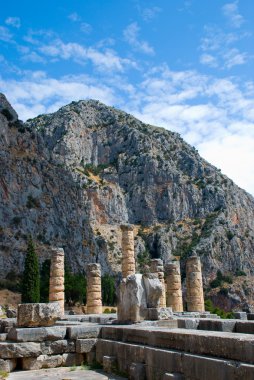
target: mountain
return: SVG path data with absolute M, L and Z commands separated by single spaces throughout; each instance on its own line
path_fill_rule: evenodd
M 74 271 L 84 271 L 86 262 L 97 261 L 101 263 L 103 271 L 117 274 L 120 270 L 121 255 L 120 244 L 120 224 L 128 222 L 135 225 L 135 247 L 138 265 L 141 269 L 149 257 L 161 257 L 164 261 L 174 258 L 181 259 L 184 280 L 184 263 L 186 258 L 193 253 L 199 254 L 203 265 L 204 281 L 208 296 L 217 304 L 227 309 L 239 306 L 247 310 L 254 308 L 252 283 L 254 272 L 254 199 L 199 155 L 196 149 L 187 144 L 177 133 L 143 123 L 131 115 L 93 100 L 74 102 L 61 108 L 53 114 L 41 115 L 24 123 L 19 121 L 16 113 L 2 94 L 0 100 L 0 277 L 22 272 L 27 237 L 31 234 L 34 238 L 41 261 L 50 257 L 50 246 L 63 246 L 70 266 Z

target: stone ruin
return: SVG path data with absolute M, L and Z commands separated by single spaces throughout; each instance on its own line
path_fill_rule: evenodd
M 87 309 L 88 315 L 64 315 L 64 253 L 62 249 L 55 249 L 52 257 L 50 276 L 50 302 L 46 304 L 23 304 L 18 306 L 17 319 L 13 318 L 0 319 L 0 370 L 9 372 L 17 368 L 27 370 L 79 365 L 83 363 L 101 365 L 106 372 L 119 371 L 132 380 L 218 380 L 237 379 L 254 380 L 254 314 L 235 313 L 237 319 L 223 320 L 217 316 L 204 311 L 204 304 L 200 258 L 193 256 L 186 260 L 186 300 L 188 311 L 183 311 L 180 266 L 177 261 L 165 264 L 165 280 L 162 260 L 153 260 L 151 264 L 151 273 L 141 274 L 135 273 L 134 247 L 133 230 L 131 226 L 122 226 L 123 262 L 123 278 L 119 287 L 118 315 L 103 315 L 101 299 L 101 272 L 99 264 L 88 264 L 87 269 Z

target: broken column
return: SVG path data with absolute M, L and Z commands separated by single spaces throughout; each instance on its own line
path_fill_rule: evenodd
M 101 268 L 100 264 L 93 263 L 87 265 L 87 314 L 101 314 L 102 312 L 102 304 L 101 283 Z
M 63 314 L 64 316 L 64 250 L 61 248 L 54 248 L 53 250 L 52 248 L 52 253 L 50 269 L 50 273 L 49 296 L 49 302 L 58 302 L 60 306 L 62 316 Z
M 192 256 L 187 259 L 186 264 L 186 275 L 187 307 L 188 311 L 193 312 L 202 312 L 205 310 L 204 305 L 203 287 L 201 265 L 200 258 L 196 256 Z
M 129 275 L 135 274 L 135 262 L 134 243 L 134 239 L 133 226 L 129 225 L 121 225 L 122 235 L 122 274 L 123 278 L 125 278 Z
M 162 295 L 160 299 L 160 303 L 159 306 L 165 308 L 166 306 L 166 296 L 165 287 L 164 274 L 164 270 L 163 261 L 160 259 L 152 259 L 151 261 L 151 265 L 150 270 L 151 268 L 151 273 L 155 273 L 160 281 L 162 286 Z
M 166 297 L 167 305 L 168 307 L 172 307 L 173 312 L 182 312 L 183 310 L 182 291 L 181 284 L 181 280 L 180 265 L 179 261 L 173 261 L 175 262 L 167 263 L 165 266 L 166 280 Z

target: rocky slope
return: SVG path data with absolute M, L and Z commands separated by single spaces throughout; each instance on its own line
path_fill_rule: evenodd
M 70 265 L 75 271 L 83 271 L 87 261 L 100 261 L 104 272 L 119 273 L 121 260 L 119 224 L 125 222 L 135 224 L 137 264 L 142 267 L 149 257 L 162 257 L 165 261 L 174 257 L 181 259 L 184 279 L 184 262 L 187 256 L 194 252 L 200 255 L 203 265 L 205 286 L 209 289 L 211 281 L 217 278 L 210 293 L 211 297 L 228 309 L 240 304 L 243 308 L 252 308 L 252 283 L 254 272 L 254 199 L 214 167 L 200 157 L 197 151 L 186 143 L 178 134 L 143 123 L 130 115 L 92 100 L 71 103 L 53 114 L 39 116 L 24 123 L 18 121 L 16 114 L 3 96 L 0 96 L 0 275 L 4 278 L 10 271 L 21 272 L 23 264 L 27 235 L 33 234 L 41 260 L 50 257 L 50 246 L 55 245 L 63 246 Z M 218 269 L 223 275 L 216 276 Z

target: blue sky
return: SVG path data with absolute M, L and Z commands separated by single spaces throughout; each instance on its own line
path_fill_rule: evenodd
M 254 30 L 254 0 L 164 0 L 152 1 L 130 0 L 109 0 L 105 1 L 87 0 L 58 0 L 50 1 L 12 0 L 2 5 L 0 17 L 0 91 L 5 93 L 23 120 L 47 112 L 53 112 L 63 105 L 75 100 L 90 98 L 98 99 L 109 105 L 113 105 L 133 114 L 142 120 L 180 133 L 190 144 L 195 146 L 203 157 L 218 167 L 241 187 L 254 194 Z

